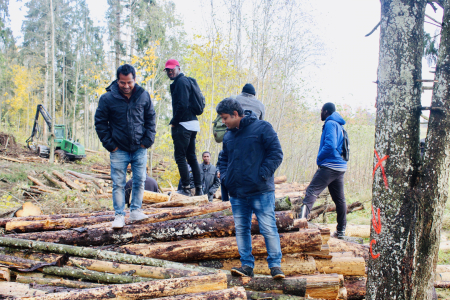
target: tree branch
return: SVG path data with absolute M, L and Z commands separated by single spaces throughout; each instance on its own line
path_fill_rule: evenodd
M 364 36 L 366 37 L 370 36 L 380 25 L 381 24 L 381 20 L 372 30 L 371 32 L 370 32 L 366 35 Z
M 439 22 L 430 16 L 426 14 L 424 15 L 427 17 L 441 26 L 442 26 L 442 23 Z

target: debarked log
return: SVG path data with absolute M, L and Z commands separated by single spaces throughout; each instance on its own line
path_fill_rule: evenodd
M 335 252 L 351 252 L 356 257 L 363 257 L 367 262 L 369 258 L 369 248 L 368 246 L 350 242 L 334 238 L 330 238 L 328 242 L 330 252 L 334 253 Z
M 259 292 L 253 291 L 246 291 L 247 297 L 247 299 L 254 300 L 264 299 L 279 300 L 315 300 L 313 299 L 308 297 L 308 298 L 298 296 L 282 294 L 268 293 Z
M 209 202 L 208 197 L 207 195 L 198 196 L 192 197 L 188 197 L 177 193 L 173 193 L 169 201 L 165 202 L 158 203 L 150 205 L 150 207 L 154 208 L 173 207 L 192 206 L 205 204 Z
M 153 300 L 220 300 L 234 299 L 239 300 L 247 300 L 245 288 L 239 287 L 235 287 L 233 288 L 216 291 L 212 291 L 200 293 L 190 294 L 160 298 L 156 298 Z
M 11 238 L 15 238 L 31 240 L 36 240 L 61 244 L 84 246 L 96 246 L 106 244 L 118 244 L 131 242 L 136 243 L 141 243 L 171 241 L 185 239 L 213 237 L 222 237 L 231 236 L 235 233 L 234 220 L 232 216 L 219 219 L 209 219 L 160 222 L 156 224 L 143 224 L 129 225 L 117 230 L 111 228 L 111 226 L 107 226 L 100 224 L 84 227 L 84 231 L 80 230 L 66 230 L 51 232 L 27 233 L 10 235 Z M 276 223 L 279 231 L 287 231 L 292 229 L 294 221 L 293 216 L 291 212 L 276 212 Z M 252 233 L 259 233 L 259 227 L 255 216 L 252 220 Z
M 219 259 L 238 258 L 239 254 L 236 239 L 235 237 L 228 237 L 224 238 L 212 238 L 196 240 L 185 240 L 151 245 L 147 244 L 137 244 L 120 247 L 128 253 L 136 254 L 156 258 L 174 261 L 183 262 L 203 260 Z M 281 249 L 283 254 L 304 252 L 309 251 L 317 251 L 321 249 L 322 243 L 319 230 L 315 229 L 302 229 L 297 232 L 279 234 Z M 258 256 L 267 255 L 266 247 L 263 235 L 252 235 L 252 254 Z
M 341 274 L 347 276 L 365 276 L 366 272 L 365 271 L 365 261 L 363 257 L 334 257 L 331 259 L 320 259 L 316 258 L 317 271 L 327 274 L 336 273 Z
M 5 225 L 7 231 L 24 232 L 54 231 L 85 226 L 112 221 L 114 218 L 114 214 L 110 214 L 106 216 L 85 217 L 71 218 L 52 219 L 32 221 L 16 221 L 12 220 Z M 221 203 L 211 203 L 204 206 L 167 209 L 163 212 L 149 215 L 147 219 L 138 222 L 134 222 L 134 224 L 143 224 L 160 222 L 175 219 L 189 217 L 222 210 L 227 209 L 231 206 L 230 203 Z M 104 224 L 103 226 L 107 227 L 111 224 Z M 133 223 L 127 221 L 126 224 L 133 224 Z
M 146 282 L 135 283 L 131 284 L 113 285 L 98 288 L 79 291 L 74 291 L 63 293 L 57 293 L 45 295 L 40 297 L 25 298 L 29 300 L 67 300 L 94 299 L 98 300 L 103 299 L 142 299 L 162 297 L 219 290 L 227 289 L 227 282 L 225 274 L 213 274 L 215 275 L 189 277 Z
M 164 194 L 148 191 L 144 191 L 143 199 L 143 203 L 157 203 L 169 201 L 170 197 L 170 196 Z

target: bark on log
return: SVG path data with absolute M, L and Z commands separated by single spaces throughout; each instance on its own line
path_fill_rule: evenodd
M 450 287 L 450 281 L 435 281 L 434 283 L 434 287 L 436 288 L 449 289 Z
M 283 176 L 279 176 L 274 178 L 274 183 L 277 184 L 281 184 L 287 181 L 287 178 L 284 174 Z
M 46 185 L 45 185 L 37 179 L 33 177 L 28 175 L 27 178 L 36 185 L 39 186 L 46 187 Z
M 290 254 L 284 254 L 281 263 L 281 268 L 286 276 L 305 274 L 311 274 L 316 272 L 316 264 L 314 258 L 306 255 L 300 256 L 293 256 Z M 204 261 L 199 262 L 199 265 L 207 267 L 213 267 L 222 269 L 230 271 L 232 267 L 238 266 L 241 264 L 239 259 L 228 259 L 224 260 Z M 270 275 L 270 271 L 265 257 L 255 257 L 255 265 L 253 270 L 255 274 Z
M 236 287 L 217 291 L 212 291 L 200 293 L 190 294 L 169 297 L 159 298 L 153 300 L 220 300 L 234 299 L 239 300 L 246 300 L 247 298 L 245 289 L 241 287 Z
M 54 175 L 59 178 L 59 179 L 65 183 L 71 188 L 75 190 L 81 190 L 81 187 L 73 182 L 73 181 L 64 176 L 60 173 L 57 171 L 55 170 L 51 173 Z
M 209 203 L 208 196 L 206 195 L 191 197 L 184 196 L 180 194 L 176 193 L 173 193 L 170 200 L 167 202 L 158 203 L 150 205 L 151 208 L 175 207 L 200 205 L 204 204 Z M 175 197 L 177 198 L 173 199 L 171 199 Z
M 336 211 L 336 207 L 334 203 L 331 203 L 327 205 L 321 205 L 313 209 L 308 217 L 308 220 L 312 220 L 316 218 L 325 212 L 334 212 Z M 360 202 L 355 202 L 353 203 L 348 205 L 347 208 L 347 214 L 348 214 L 355 211 L 364 209 L 364 205 Z
M 56 192 L 48 187 L 38 186 L 31 186 L 30 189 L 40 191 L 40 192 L 51 193 L 49 194 Z
M 207 273 L 217 273 L 217 270 L 210 268 L 199 267 L 173 262 L 150 258 L 136 256 L 109 251 L 105 251 L 89 248 L 65 245 L 43 242 L 11 238 L 7 237 L 0 237 L 0 246 L 24 249 L 30 249 L 36 251 L 51 252 L 59 254 L 65 254 L 110 261 L 115 262 L 120 262 L 167 268 L 174 268 L 182 270 L 195 271 Z
M 183 262 L 203 260 L 237 258 L 240 256 L 238 250 L 236 239 L 235 237 L 229 237 L 225 238 L 213 238 L 197 240 L 184 240 L 175 242 L 161 243 L 152 245 L 144 244 L 138 244 L 122 246 L 121 248 L 128 253 L 173 261 Z M 301 231 L 289 233 L 280 234 L 280 241 L 281 249 L 283 254 L 320 250 L 322 243 L 319 230 L 315 229 L 302 229 Z M 263 235 L 254 235 L 252 238 L 252 254 L 258 256 L 267 255 L 266 247 Z
M 215 275 L 190 277 L 138 283 L 118 285 L 113 285 L 80 291 L 73 291 L 65 293 L 58 293 L 32 298 L 28 298 L 28 300 L 80 300 L 84 299 L 88 300 L 93 299 L 97 300 L 114 298 L 119 299 L 141 299 L 162 297 L 219 290 L 227 288 L 226 274 L 213 274 Z
M 367 278 L 364 276 L 360 277 L 356 276 L 345 276 L 344 285 L 347 290 L 347 299 L 350 300 L 360 300 L 365 299 L 366 293 L 366 286 Z
M 167 268 L 155 267 L 142 265 L 128 264 L 91 259 L 75 257 L 68 257 L 67 265 L 71 266 L 84 268 L 93 271 L 114 273 L 115 274 L 121 274 L 125 272 L 130 272 L 137 276 L 159 279 L 164 279 L 195 276 L 205 274 L 198 271 L 191 271 L 172 268 L 173 269 Z M 59 260 L 62 255 L 54 254 L 48 254 L 32 252 L 32 253 L 14 250 L 15 249 L 7 249 L 11 251 L 7 251 L 3 252 L 0 248 L 0 252 L 9 255 L 33 260 L 44 261 L 50 263 Z
M 274 280 L 268 277 L 256 277 L 252 278 L 248 277 L 234 277 L 230 275 L 227 276 L 228 282 L 228 286 L 242 286 L 248 290 L 280 293 L 304 297 L 307 295 L 310 297 L 324 299 L 335 299 L 339 296 L 340 282 L 340 277 L 336 274 L 332 274 L 328 275 L 308 275 L 285 278 L 284 280 Z
M 256 300 L 261 299 L 282 300 L 307 300 L 305 299 L 311 300 L 315 300 L 313 299 L 308 297 L 308 298 L 298 296 L 282 294 L 268 293 L 259 292 L 253 291 L 246 291 L 247 297 L 247 299 L 254 299 Z
M 334 238 L 330 238 L 328 242 L 330 252 L 352 252 L 355 256 L 359 257 L 363 257 L 366 261 L 367 262 L 369 258 L 369 248 L 368 246 L 355 243 L 349 242 Z
M 66 170 L 65 173 L 68 173 L 81 179 L 86 179 L 98 181 L 96 180 L 99 180 L 95 177 L 85 174 L 77 172 L 70 170 Z
M 291 209 L 292 205 L 288 196 L 284 197 L 278 198 L 275 199 L 275 211 L 286 211 Z
M 110 175 L 110 172 L 109 171 L 105 171 L 97 169 L 91 168 L 91 171 L 101 174 L 108 175 Z
M 327 274 L 336 273 L 347 276 L 365 276 L 366 272 L 365 271 L 366 267 L 364 257 L 342 257 L 340 258 L 334 257 L 331 259 L 315 259 L 317 270 L 318 272 Z
M 169 201 L 170 197 L 170 196 L 164 194 L 152 192 L 150 191 L 144 191 L 143 199 L 143 203 L 156 203 L 165 202 Z
M 66 190 L 70 190 L 65 183 L 59 181 L 46 172 L 44 170 L 43 176 L 52 183 L 59 188 Z
M 113 215 L 115 211 L 103 211 L 105 212 L 85 213 L 79 213 L 65 214 L 45 215 L 33 216 L 8 218 L 0 219 L 0 227 L 5 227 L 7 222 L 16 221 L 25 221 L 44 220 L 51 219 L 70 218 L 91 217 L 109 215 Z M 144 213 L 148 213 L 145 210 Z
M 106 244 L 118 244 L 131 242 L 135 243 L 163 241 L 172 241 L 184 239 L 233 236 L 235 230 L 233 217 L 227 217 L 220 219 L 210 219 L 179 221 L 161 222 L 154 224 L 145 224 L 129 225 L 119 230 L 115 230 L 108 226 L 100 224 L 85 227 L 85 231 L 81 232 L 73 230 L 65 230 L 53 232 L 27 233 L 10 235 L 13 238 L 44 241 L 62 244 L 88 246 L 96 246 Z M 290 231 L 293 227 L 293 217 L 291 212 L 277 212 L 275 215 L 278 229 L 282 231 Z M 252 233 L 259 233 L 259 228 L 255 216 L 252 220 Z
M 302 229 L 303 228 L 308 228 L 308 223 L 306 219 L 304 218 L 302 219 L 295 219 L 294 222 L 294 228 Z M 321 234 L 322 236 L 322 231 Z M 328 234 L 329 236 L 329 233 Z
M 102 284 L 87 282 L 80 281 L 68 280 L 62 278 L 58 279 L 37 277 L 32 277 L 17 275 L 15 281 L 21 283 L 25 283 L 29 284 L 34 283 L 45 285 L 54 286 L 61 286 L 71 288 L 84 289 L 91 288 L 95 288 L 103 286 Z

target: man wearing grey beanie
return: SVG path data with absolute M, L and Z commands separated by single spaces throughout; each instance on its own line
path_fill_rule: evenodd
M 264 120 L 265 114 L 265 107 L 263 103 L 261 102 L 255 97 L 256 93 L 255 89 L 253 85 L 249 83 L 245 84 L 240 95 L 236 96 L 236 100 L 240 103 L 244 110 L 250 110 L 254 112 L 259 120 Z

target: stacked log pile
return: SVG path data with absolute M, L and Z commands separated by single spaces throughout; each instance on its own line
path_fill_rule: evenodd
M 114 211 L 0 219 L 0 225 L 8 233 L 0 239 L 0 291 L 3 279 L 7 283 L 10 295 L 20 295 L 25 299 L 108 299 L 112 298 L 133 299 L 252 299 L 339 299 L 363 299 L 365 294 L 365 270 L 369 252 L 366 246 L 330 238 L 330 228 L 309 223 L 304 219 L 294 219 L 291 200 L 308 185 L 282 183 L 277 184 L 277 206 L 276 219 L 283 255 L 281 266 L 287 277 L 278 281 L 271 279 L 266 260 L 267 254 L 264 239 L 260 234 L 257 218 L 252 219 L 252 245 L 255 258 L 254 278 L 233 278 L 230 273 L 231 268 L 240 265 L 230 202 L 210 202 L 204 197 L 184 197 L 177 194 L 170 195 L 147 193 L 144 197 L 145 209 L 148 219 L 132 223 L 126 218 L 126 227 L 114 231 L 109 224 L 114 218 Z M 33 182 L 52 182 L 46 175 L 59 182 L 45 188 L 58 190 L 94 187 L 86 182 L 102 183 L 95 175 L 78 173 L 78 179 L 72 178 L 77 172 L 60 174 L 47 174 Z M 63 180 L 58 175 L 63 176 L 70 180 Z M 102 190 L 108 188 L 100 184 Z

